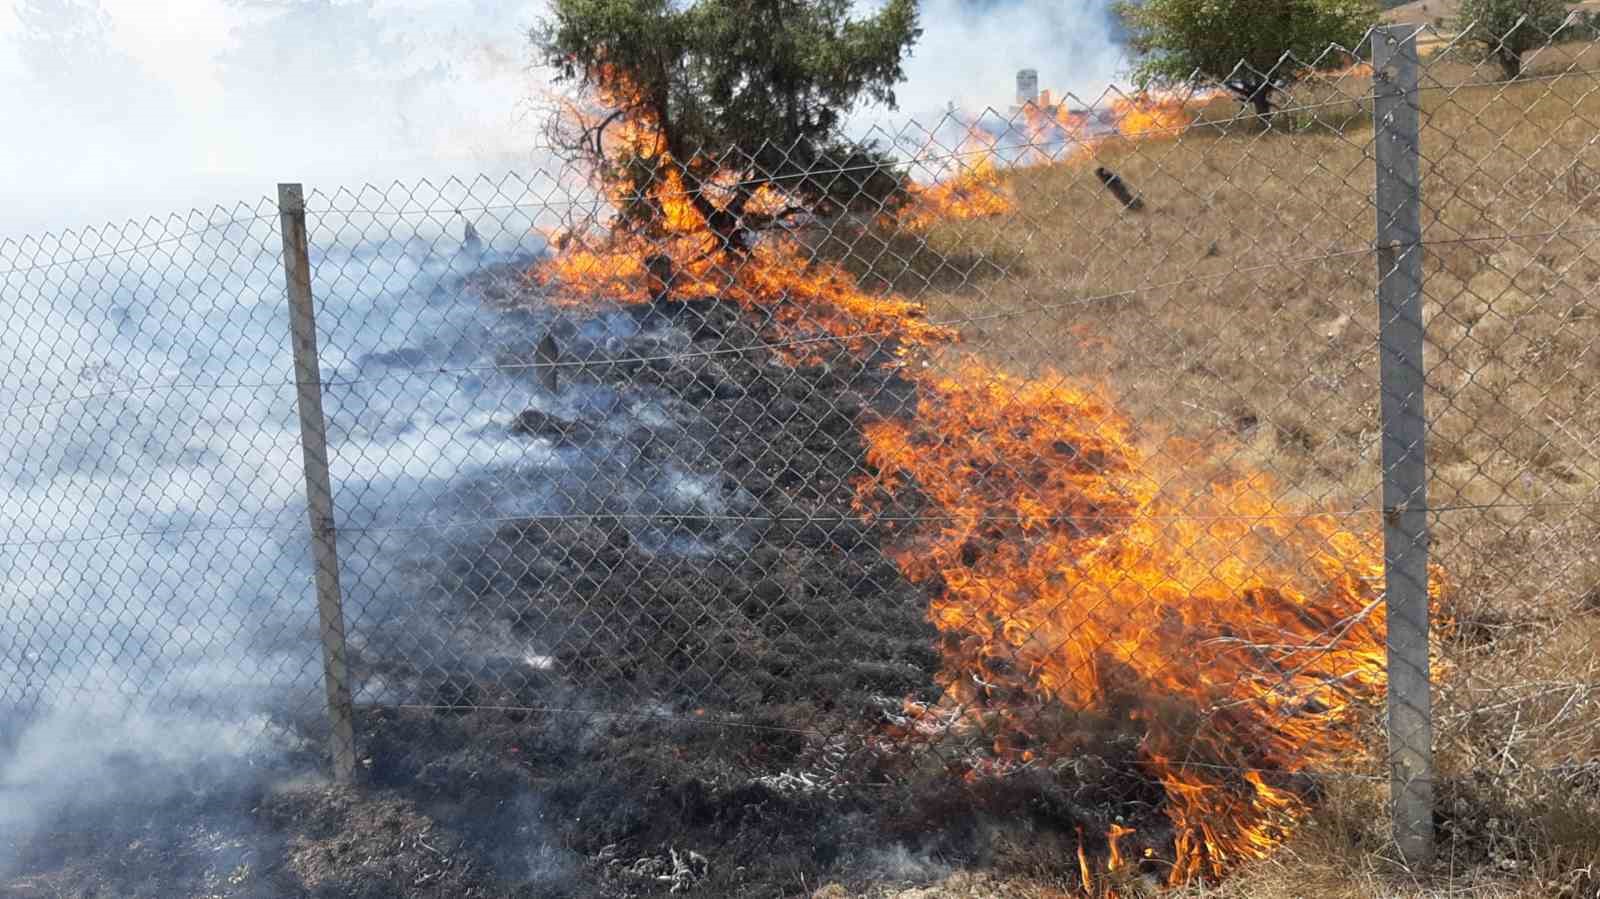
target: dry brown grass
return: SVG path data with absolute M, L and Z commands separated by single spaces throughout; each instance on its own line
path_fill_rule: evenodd
M 1433 552 L 1451 586 L 1441 614 L 1436 739 L 1441 773 L 1442 858 L 1436 870 L 1410 873 L 1390 858 L 1381 780 L 1336 782 L 1318 813 L 1276 857 L 1194 897 L 1600 896 L 1600 501 L 1600 310 L 1594 297 L 1600 280 L 1600 85 L 1600 48 L 1575 45 L 1545 52 L 1524 84 L 1492 85 L 1493 70 L 1436 60 L 1425 75 L 1424 152 L 1430 444 L 1432 505 L 1436 508 Z M 1282 508 L 1374 509 L 1380 477 L 1372 192 L 1374 180 L 1367 79 L 1304 88 L 1301 112 L 1281 117 L 1271 134 L 1236 119 L 1230 103 L 1206 109 L 1202 124 L 1172 139 L 1103 143 L 1087 158 L 1017 172 L 1009 178 L 1019 209 L 1010 219 L 948 223 L 922 238 L 862 236 L 844 253 L 868 278 L 924 300 L 934 319 L 964 323 L 961 348 L 1024 375 L 1088 382 L 1109 390 L 1142 428 L 1153 453 L 1175 436 L 1216 448 L 1214 467 L 1268 472 L 1278 480 Z M 1072 885 L 967 878 L 939 887 L 861 894 L 909 899 L 1065 895 Z M 1121 211 L 1091 174 L 1095 164 L 1110 166 L 1145 195 L 1143 213 Z M 1376 512 L 1351 515 L 1351 529 L 1377 538 Z
M 1445 27 L 1452 27 L 1452 23 L 1457 19 L 1462 0 L 1414 0 L 1385 11 L 1383 16 L 1386 21 L 1395 23 L 1437 25 L 1442 21 Z M 1591 11 L 1600 10 L 1600 3 L 1595 0 L 1584 0 L 1572 4 L 1574 9 Z

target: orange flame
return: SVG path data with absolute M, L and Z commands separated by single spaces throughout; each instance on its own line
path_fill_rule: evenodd
M 1123 838 L 1135 832 L 1133 828 L 1129 828 L 1118 824 L 1112 824 L 1108 834 L 1109 849 L 1106 869 L 1108 873 L 1114 873 L 1121 869 L 1125 863 L 1120 850 L 1120 843 Z
M 1014 212 L 1017 204 L 1004 177 L 1005 170 L 1086 160 L 1098 144 L 1115 134 L 1128 141 L 1177 136 L 1197 119 L 1192 104 L 1196 97 L 1176 94 L 1146 93 L 1114 100 L 1107 114 L 1112 127 L 1104 133 L 1091 134 L 1089 114 L 1052 102 L 1048 91 L 1037 101 L 1023 106 L 1015 120 L 995 126 L 1006 135 L 1001 139 L 979 127 L 976 119 L 968 119 L 967 133 L 954 153 L 956 175 L 933 184 L 913 186 L 911 203 L 898 219 L 899 226 L 923 232 L 938 223 L 1000 216 Z
M 1112 110 L 1118 133 L 1129 139 L 1176 135 L 1194 123 L 1195 116 L 1186 97 L 1174 95 L 1143 94 L 1135 97 L 1120 97 L 1113 101 Z
M 813 260 L 794 242 L 774 242 L 758 246 L 742 258 L 733 259 L 709 252 L 713 243 L 708 236 L 673 238 L 659 243 L 641 238 L 612 242 L 600 249 L 572 249 L 543 263 L 532 277 L 547 289 L 550 302 L 584 305 L 600 298 L 629 303 L 649 302 L 661 292 L 643 263 L 649 255 L 662 254 L 672 259 L 676 268 L 670 295 L 673 300 L 717 298 L 771 314 L 781 354 L 793 361 L 818 359 L 830 345 L 842 345 L 863 353 L 880 346 L 896 346 L 900 350 L 953 339 L 952 329 L 925 321 L 923 306 L 897 297 L 870 294 L 862 290 L 853 276 L 837 265 Z
M 646 119 L 628 115 L 604 133 L 608 158 L 652 158 L 656 174 L 642 197 L 625 184 L 601 184 L 616 211 L 644 202 L 659 210 L 654 234 L 646 235 L 617 229 L 589 242 L 577 235 L 563 235 L 559 252 L 536 267 L 530 276 L 555 304 L 586 304 L 602 299 L 630 303 L 717 298 L 769 313 L 780 343 L 789 343 L 780 353 L 792 361 L 818 359 L 830 345 L 842 345 L 861 353 L 887 345 L 900 354 L 912 347 L 954 339 L 954 331 L 924 321 L 922 306 L 897 297 L 868 294 L 842 266 L 817 260 L 797 241 L 780 238 L 763 242 L 743 254 L 724 252 L 691 194 L 658 129 Z M 745 205 L 746 215 L 774 215 L 792 205 L 779 189 L 762 184 Z M 721 206 L 738 186 L 727 176 L 710 179 L 701 189 Z M 629 108 L 626 83 L 618 80 L 600 96 L 610 106 Z M 665 284 L 647 263 L 653 256 L 669 260 L 671 284 Z M 582 111 L 569 104 L 564 113 L 590 123 L 604 120 L 598 113 Z
M 1363 704 L 1380 697 L 1385 683 L 1379 554 L 1331 515 L 1286 516 L 1271 503 L 1276 487 L 1261 474 L 1193 488 L 1131 442 L 1131 425 L 1101 395 L 1051 380 L 1025 383 L 973 362 L 929 384 L 915 420 L 873 421 L 865 429 L 876 474 L 858 484 L 858 506 L 868 514 L 913 482 L 934 508 L 933 521 L 902 534 L 894 558 L 910 578 L 940 585 L 929 616 L 945 635 L 944 705 L 959 718 L 955 726 L 996 736 L 985 770 L 1002 772 L 1037 754 L 1068 756 L 1082 746 L 1081 714 L 1120 715 L 1140 733 L 1146 768 L 1164 787 L 1177 837 L 1173 883 L 1222 872 L 1241 861 L 1261 857 L 1280 841 L 1307 801 L 1278 779 L 1341 762 L 1361 749 L 1352 725 Z
M 931 186 L 913 185 L 912 200 L 899 219 L 900 226 L 915 230 L 926 230 L 937 223 L 992 217 L 1008 214 L 1016 208 L 1015 201 L 1001 180 L 998 162 L 992 150 L 993 138 L 986 137 L 990 148 L 967 152 L 976 157 L 976 162 L 963 163 L 960 175 Z
M 1090 717 L 1138 734 L 1144 768 L 1164 789 L 1174 835 L 1171 882 L 1216 875 L 1277 845 L 1309 802 L 1296 777 L 1360 754 L 1353 723 L 1384 688 L 1381 559 L 1366 540 L 1329 515 L 1287 515 L 1272 503 L 1277 488 L 1265 475 L 1245 474 L 1215 485 L 1188 483 L 1183 458 L 1141 450 L 1130 424 L 1104 395 L 1056 380 L 1020 381 L 975 361 L 941 377 L 913 370 L 923 392 L 916 417 L 863 423 L 873 473 L 857 483 L 857 509 L 868 518 L 913 486 L 930 511 L 899 531 L 891 555 L 908 578 L 934 586 L 928 617 L 942 633 L 944 700 L 932 710 L 909 703 L 905 735 L 932 740 L 951 730 L 990 736 L 988 755 L 967 761 L 968 781 L 1071 754 L 1093 739 Z M 784 358 L 799 362 L 830 343 L 864 353 L 891 339 L 900 351 L 953 341 L 954 331 L 924 320 L 922 307 L 899 296 L 867 293 L 843 267 L 819 261 L 798 241 L 779 232 L 743 253 L 726 252 L 693 202 L 650 123 L 630 117 L 607 136 L 621 152 L 643 151 L 665 164 L 643 198 L 612 186 L 606 195 L 618 210 L 646 201 L 661 211 L 649 237 L 618 228 L 591 242 L 575 231 L 530 275 L 558 303 L 718 298 L 761 312 L 782 339 Z M 917 224 L 1008 212 L 1015 200 L 1004 191 L 992 140 L 974 128 L 968 140 L 980 159 L 961 179 L 918 189 L 908 220 Z M 1142 100 L 1117 111 L 1118 133 L 1139 140 L 1187 126 L 1189 114 L 1182 102 Z M 1031 109 L 1029 128 L 1084 127 L 1076 113 Z M 1108 834 L 1107 874 L 1128 865 L 1121 844 L 1133 829 L 1114 824 Z M 782 193 L 765 187 L 747 207 L 770 215 L 789 205 Z M 1077 860 L 1086 891 L 1094 888 L 1093 869 L 1080 838 Z M 669 284 L 650 257 L 670 259 Z M 731 191 L 727 179 L 711 179 L 707 191 Z
M 1082 831 L 1080 827 L 1076 854 L 1081 883 L 1085 893 L 1092 895 L 1095 881 L 1091 873 L 1089 864 L 1083 844 Z
M 1088 123 L 1087 113 L 1072 110 L 1064 105 L 1051 105 L 1047 96 L 1041 104 L 1029 104 L 1023 108 L 1027 140 L 1027 151 L 1022 158 L 1023 165 L 1045 164 L 1061 160 L 1044 149 L 1063 140 L 1071 146 L 1066 158 L 1071 158 L 1081 152 Z

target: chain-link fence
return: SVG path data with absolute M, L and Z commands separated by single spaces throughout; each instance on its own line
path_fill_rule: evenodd
M 1025 88 L 1016 106 L 880 133 L 910 177 L 871 165 L 811 166 L 830 200 L 801 208 L 766 171 L 773 147 L 705 175 L 660 157 L 645 188 L 619 193 L 587 168 L 299 194 L 229 210 L 0 243 L 7 395 L 0 547 L 9 570 L 0 636 L 0 778 L 15 865 L 47 865 L 46 839 L 128 790 L 173 806 L 172 770 L 185 770 L 182 807 L 211 822 L 197 783 L 271 783 L 320 764 L 370 789 L 336 801 L 251 797 L 252 828 L 294 835 L 286 868 L 305 885 L 339 882 L 341 864 L 416 894 L 467 895 L 489 883 L 790 896 L 804 877 L 921 876 L 961 862 L 1062 873 L 1077 889 L 1123 894 L 1227 874 L 1321 817 L 1380 810 L 1393 787 L 1397 857 L 1462 869 L 1545 876 L 1556 811 L 1592 825 L 1600 786 L 1600 584 L 1594 287 L 1600 63 L 1590 34 L 1575 26 L 1529 50 L 1517 80 L 1470 38 L 1399 30 L 1266 73 L 1278 110 L 1245 114 L 1226 90 L 1058 99 Z M 1593 867 L 1569 866 L 1562 887 L 1593 890 Z

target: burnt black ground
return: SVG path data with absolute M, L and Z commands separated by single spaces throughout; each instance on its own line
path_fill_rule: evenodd
M 776 897 L 804 895 L 820 882 L 913 877 L 967 864 L 1071 869 L 1080 826 L 1092 845 L 1117 812 L 1157 821 L 1159 796 L 1136 776 L 1136 745 L 1108 739 L 1103 754 L 996 784 L 965 787 L 937 752 L 878 751 L 888 709 L 937 698 L 938 636 L 926 618 L 927 591 L 906 582 L 882 550 L 891 535 L 866 527 L 852 511 L 853 479 L 868 470 L 859 425 L 870 416 L 908 414 L 916 391 L 891 365 L 891 347 L 869 359 L 826 343 L 804 363 L 778 357 L 760 320 L 712 301 L 631 309 L 627 340 L 598 336 L 579 319 L 506 316 L 501 364 L 532 379 L 537 344 L 548 330 L 563 348 L 563 389 L 600 400 L 520 415 L 509 425 L 524 439 L 583 460 L 571 490 L 600 490 L 572 507 L 618 514 L 509 518 L 489 527 L 427 535 L 409 549 L 390 606 L 353 611 L 361 784 L 349 789 L 325 784 L 315 723 L 297 722 L 307 747 L 251 770 L 199 775 L 177 792 L 87 813 L 67 811 L 20 850 L 19 870 L 0 882 L 0 896 L 620 897 L 666 895 Z M 457 483 L 441 503 L 469 515 L 495 510 L 502 494 L 540 486 L 507 472 Z M 678 470 L 716 486 L 716 497 L 635 516 L 650 489 Z M 666 411 L 619 434 L 616 407 L 649 402 Z

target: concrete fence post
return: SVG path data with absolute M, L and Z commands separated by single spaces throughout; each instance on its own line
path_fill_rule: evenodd
M 1434 856 L 1432 734 L 1429 657 L 1429 589 L 1424 397 L 1423 261 L 1421 203 L 1419 59 L 1413 26 L 1389 26 L 1373 31 L 1378 290 L 1387 633 L 1387 723 L 1394 839 L 1403 857 L 1411 864 L 1427 864 Z

